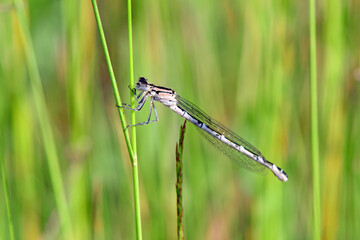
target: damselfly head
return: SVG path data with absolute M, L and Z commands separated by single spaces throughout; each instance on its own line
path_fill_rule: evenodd
M 136 85 L 136 89 L 138 90 L 145 91 L 149 89 L 150 87 L 150 85 L 146 79 L 147 78 L 141 77 L 138 80 L 138 81 Z
M 140 83 L 145 84 L 149 84 L 147 80 L 145 79 L 147 78 L 141 77 L 138 79 L 139 84 Z

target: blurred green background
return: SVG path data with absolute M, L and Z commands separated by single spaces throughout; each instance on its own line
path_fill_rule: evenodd
M 178 1 L 133 1 L 134 78 L 144 76 L 152 83 L 173 89 L 260 149 L 267 158 L 285 170 L 290 178 L 287 183 L 280 182 L 272 173 L 262 176 L 240 169 L 204 140 L 191 125 L 187 126 L 184 149 L 184 225 L 185 239 L 311 239 L 313 235 L 312 170 L 310 147 L 309 42 L 308 1 L 229 1 Z M 66 193 L 72 230 L 76 239 L 135 239 L 135 231 L 131 164 L 128 156 L 90 1 L 64 1 L 34 0 L 26 2 L 15 11 L 10 1 L 0 0 L 0 157 L 4 167 L 0 190 L 0 239 L 10 238 L 3 180 L 7 181 L 9 202 L 16 239 L 63 239 L 60 217 L 64 212 L 58 210 L 51 177 L 57 161 L 61 174 L 60 186 Z M 317 2 L 317 33 L 321 198 L 321 230 L 323 239 L 360 239 L 360 148 L 359 95 L 360 73 L 360 1 L 329 0 Z M 183 119 L 161 105 L 156 104 L 160 119 L 158 123 L 137 128 L 142 227 L 144 239 L 176 239 L 175 146 Z M 123 103 L 129 101 L 129 70 L 126 1 L 99 1 L 99 8 Z M 25 36 L 18 14 L 26 14 L 32 43 Z M 148 106 L 137 114 L 137 122 L 144 121 L 148 113 Z M 27 48 L 35 51 L 35 58 L 27 59 Z M 37 75 L 38 70 L 44 93 L 36 82 Z M 128 121 L 131 112 L 126 111 Z

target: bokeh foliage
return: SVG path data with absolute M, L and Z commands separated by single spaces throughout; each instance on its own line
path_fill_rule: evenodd
M 208 1 L 173 1 L 133 1 L 133 28 L 135 77 L 145 76 L 153 83 L 175 89 L 180 95 L 193 102 L 228 127 L 258 147 L 267 158 L 284 169 L 289 174 L 289 182 L 281 183 L 270 173 L 265 176 L 257 175 L 236 167 L 201 138 L 192 125 L 188 125 L 184 148 L 184 182 L 183 191 L 185 239 L 308 239 L 312 237 L 312 181 L 310 152 L 309 45 L 308 7 L 306 1 Z M 46 117 L 50 121 L 74 235 L 78 239 L 134 239 L 135 235 L 131 168 L 96 28 L 90 1 L 56 1 L 34 0 L 23 3 L 21 11 L 25 11 L 44 92 L 45 115 L 40 120 L 36 110 L 36 103 L 19 22 L 11 2 L 2 0 L 0 6 L 0 158 L 4 163 L 15 235 L 18 239 L 62 238 L 61 225 L 46 152 L 48 144 L 41 136 L 42 123 Z M 360 239 L 360 191 L 357 186 L 360 179 L 360 129 L 359 114 L 360 54 L 359 1 L 317 1 L 317 29 L 321 190 L 322 236 L 326 239 Z M 164 107 L 156 104 L 160 119 L 158 123 L 138 128 L 138 149 L 143 236 L 147 239 L 174 239 L 176 234 L 175 147 L 182 119 Z M 99 1 L 100 12 L 121 95 L 128 97 L 128 55 L 126 1 Z M 0 199 L 0 239 L 9 238 L 8 221 L 4 197 Z M 138 121 L 146 120 L 148 112 L 145 108 L 137 116 Z

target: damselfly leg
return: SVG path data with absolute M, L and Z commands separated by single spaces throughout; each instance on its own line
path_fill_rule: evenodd
M 136 95 L 136 88 L 131 88 L 130 85 L 128 87 L 135 97 L 135 98 L 138 103 L 139 104 L 140 104 L 139 100 L 141 97 L 145 92 L 140 92 L 139 95 Z M 139 110 L 135 110 L 131 108 L 130 107 L 132 106 L 129 104 L 123 103 L 122 106 L 123 107 L 125 106 L 129 108 L 126 109 L 130 109 L 132 110 L 137 111 Z M 116 106 L 119 107 L 121 106 Z
M 144 125 L 146 125 L 153 122 L 157 122 L 159 120 L 156 108 L 153 101 L 153 98 L 151 98 L 150 101 L 150 106 L 149 115 L 147 121 L 138 123 L 137 124 L 129 125 L 125 128 L 125 130 L 130 127 Z M 134 111 L 140 111 L 144 105 L 149 95 L 144 93 L 145 92 L 140 93 L 139 96 L 136 96 L 136 94 L 133 90 L 133 92 L 139 104 L 138 105 L 135 109 L 131 108 L 129 104 L 124 104 L 121 106 L 116 106 L 121 108 L 128 109 Z M 153 109 L 156 119 L 154 120 L 149 120 L 151 119 L 151 115 Z M 141 98 L 139 102 L 138 98 Z M 143 95 L 143 96 L 140 95 L 144 94 Z

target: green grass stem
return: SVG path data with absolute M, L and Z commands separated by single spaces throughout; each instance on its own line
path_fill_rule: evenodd
M 136 233 L 138 239 L 142 239 L 141 224 L 141 219 L 139 195 L 138 169 L 137 160 L 137 149 L 136 128 L 132 126 L 132 148 L 135 155 L 132 166 L 134 190 L 135 208 Z M 132 28 L 132 7 L 131 0 L 127 0 L 128 20 L 128 35 L 129 57 L 129 75 L 130 87 L 133 88 L 135 87 L 134 79 L 133 56 L 133 51 Z M 131 125 L 136 125 L 135 111 L 131 111 Z M 130 94 L 130 103 L 132 108 L 135 108 L 135 96 L 132 94 Z
M 317 84 L 317 77 L 316 54 L 316 11 L 315 0 L 309 0 L 309 12 L 310 34 L 310 83 L 311 105 L 311 150 L 313 173 L 313 240 L 319 240 L 321 237 L 321 222 L 320 215 L 321 217 L 320 200 L 320 187 L 319 164 L 319 147 L 318 124 L 318 117 Z
M 122 108 L 118 108 L 119 115 L 122 127 L 124 131 L 124 135 L 126 144 L 128 150 L 132 165 L 133 183 L 133 188 L 135 211 L 136 231 L 137 239 L 142 239 L 141 224 L 140 201 L 139 192 L 138 169 L 136 151 L 136 135 L 135 128 L 133 128 L 132 133 L 132 145 L 130 141 L 129 132 L 125 130 L 127 125 L 123 110 Z M 96 1 L 92 0 L 92 3 L 96 21 L 98 27 L 99 33 L 103 48 L 108 69 L 117 106 L 121 106 L 122 104 L 115 77 L 106 41 L 105 35 L 103 30 L 99 12 Z M 131 38 L 129 35 L 130 67 L 130 86 L 133 87 L 134 86 L 133 77 L 133 63 Z M 133 108 L 135 103 L 134 97 L 132 97 L 131 105 Z M 132 124 L 136 123 L 135 122 L 135 117 L 132 113 Z M 127 7 L 131 10 L 131 5 Z M 131 28 L 131 23 L 129 23 L 129 28 Z M 132 30 L 129 30 L 129 34 L 131 34 Z M 131 14 L 129 18 L 131 21 Z
M 133 88 L 135 87 L 134 79 L 133 58 L 133 53 L 132 26 L 132 9 L 131 0 L 127 0 L 128 20 L 128 35 L 129 55 L 129 73 L 130 87 Z M 134 126 L 132 129 L 132 144 L 133 150 L 136 154 L 137 151 L 136 136 L 136 129 Z M 136 124 L 135 111 L 131 111 L 131 123 L 132 125 Z M 134 108 L 135 104 L 135 96 L 132 94 L 130 94 L 130 99 L 132 108 Z

